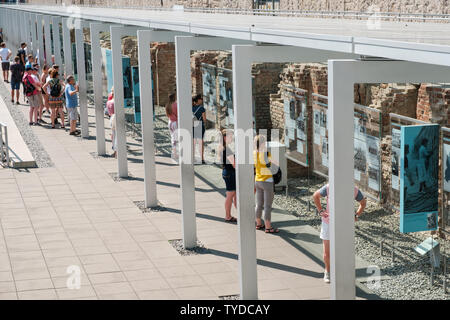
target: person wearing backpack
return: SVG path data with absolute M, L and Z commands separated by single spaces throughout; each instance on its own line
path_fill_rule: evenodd
M 195 156 L 196 145 L 200 144 L 201 154 L 201 160 L 202 164 L 205 164 L 204 157 L 204 142 L 203 140 L 205 132 L 206 124 L 206 111 L 203 105 L 203 99 L 201 94 L 197 94 L 199 95 L 194 96 L 192 100 L 193 106 L 192 105 L 193 121 L 193 142 L 194 160 Z
M 22 81 L 24 88 L 24 92 L 29 102 L 30 107 L 29 116 L 29 125 L 33 125 L 33 123 L 37 126 L 38 122 L 37 111 L 41 104 L 38 94 L 40 89 L 40 82 L 35 80 L 33 76 L 33 67 L 29 66 L 25 68 L 25 73 L 22 79 Z M 33 115 L 35 120 L 34 123 L 33 121 Z
M 64 94 L 63 86 L 59 77 L 59 72 L 53 69 L 51 74 L 51 78 L 43 87 L 44 91 L 48 86 L 50 89 L 49 99 L 49 103 L 51 110 L 51 118 L 52 128 L 55 128 L 55 120 L 58 113 L 59 113 L 61 120 L 61 128 L 65 130 L 64 121 L 64 117 L 63 106 L 64 98 L 63 94 Z
M 323 257 L 325 266 L 324 275 L 324 282 L 330 283 L 330 250 L 329 227 L 329 218 L 330 214 L 329 209 L 329 183 L 324 186 L 316 191 L 313 195 L 313 200 L 320 215 L 322 220 L 320 236 L 323 242 Z M 366 206 L 366 200 L 360 190 L 356 186 L 354 189 L 354 199 L 359 202 L 359 207 L 355 215 L 355 222 L 357 219 L 363 212 Z M 320 201 L 321 197 L 325 197 L 327 202 L 326 209 L 323 209 Z
M 274 163 L 270 152 L 267 151 L 266 143 L 267 139 L 264 135 L 257 135 L 254 140 L 254 145 L 255 149 L 253 156 L 255 171 L 255 181 L 256 203 L 255 216 L 256 214 L 256 230 L 265 230 L 266 233 L 278 233 L 279 229 L 273 227 L 271 223 L 271 213 L 274 196 L 274 180 L 271 168 L 271 164 Z M 264 223 L 262 223 L 262 213 L 264 210 Z
M 17 55 L 18 56 L 20 60 L 20 64 L 21 64 L 25 67 L 27 59 L 26 48 L 27 48 L 27 44 L 24 42 L 25 43 L 21 43 L 21 48 L 18 50 Z
M 45 111 L 44 109 L 46 109 L 49 114 L 50 112 L 49 100 L 50 92 L 50 88 L 46 86 L 46 89 L 41 89 L 41 94 L 43 98 L 43 107 L 42 105 L 39 111 L 39 122 L 41 123 L 45 123 L 42 119 L 42 117 Z M 48 69 L 48 65 L 44 64 L 42 68 L 42 72 L 40 76 L 40 81 L 42 86 L 44 86 L 47 81 L 47 78 L 52 69 Z

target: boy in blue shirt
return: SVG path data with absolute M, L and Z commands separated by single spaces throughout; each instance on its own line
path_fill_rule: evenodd
M 78 96 L 79 88 L 75 81 L 74 76 L 70 75 L 67 79 L 67 84 L 65 88 L 66 107 L 67 109 L 70 125 L 70 135 L 78 135 L 82 132 L 76 129 L 76 125 L 78 117 L 77 109 L 78 105 Z

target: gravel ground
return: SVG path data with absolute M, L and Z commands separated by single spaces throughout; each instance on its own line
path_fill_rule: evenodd
M 193 248 L 189 249 L 185 249 L 183 243 L 184 242 L 180 239 L 177 239 L 173 240 L 169 240 L 169 242 L 177 251 L 180 255 L 185 256 L 193 255 L 206 254 L 210 251 L 206 248 L 204 246 L 200 241 L 197 241 L 197 246 Z
M 10 84 L 2 81 L 2 83 L 0 86 L 0 95 L 3 99 L 23 138 L 34 158 L 38 167 L 40 168 L 53 167 L 54 165 L 50 157 L 45 150 L 37 137 L 34 133 L 29 125 L 27 120 L 24 115 L 22 109 L 29 107 L 23 105 L 23 95 L 21 95 L 20 101 L 22 105 L 16 105 L 11 103 L 10 92 L 9 93 Z
M 422 257 L 413 250 L 420 242 L 429 237 L 430 233 L 424 233 L 403 234 L 399 232 L 399 214 L 389 212 L 373 201 L 368 200 L 368 204 L 365 212 L 356 223 L 355 234 L 355 242 L 356 254 L 372 264 L 379 267 L 382 275 L 387 275 L 391 278 L 382 281 L 378 289 L 372 287 L 371 290 L 382 298 L 403 300 L 414 299 L 434 299 L 438 300 L 450 299 L 450 294 L 443 294 L 443 267 L 435 270 L 434 286 L 430 289 L 430 265 L 428 256 Z M 324 178 L 313 176 L 309 178 L 289 178 L 289 196 L 283 190 L 276 193 L 274 203 L 298 218 L 301 222 L 312 226 L 319 231 L 321 219 L 316 215 L 311 197 L 314 192 L 327 182 Z M 158 147 L 157 155 L 170 156 L 170 138 L 167 126 L 167 122 L 163 108 L 157 107 L 155 123 L 155 141 Z M 392 239 L 394 239 L 395 262 L 392 264 Z M 384 246 L 383 255 L 380 255 L 380 239 L 384 239 Z M 446 249 L 447 255 L 450 250 L 447 239 Z M 450 277 L 447 275 L 447 283 L 450 288 Z M 310 211 L 308 211 L 308 200 L 310 204 Z

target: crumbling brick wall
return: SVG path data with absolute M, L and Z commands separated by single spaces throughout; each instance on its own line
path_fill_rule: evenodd
M 418 119 L 426 122 L 437 123 L 444 126 L 450 126 L 449 112 L 450 100 L 450 86 L 422 83 L 418 91 L 418 98 L 416 114 Z
M 168 101 L 169 94 L 176 92 L 176 74 L 175 51 L 175 47 L 174 43 L 156 43 L 151 47 L 151 52 L 153 71 L 155 98 L 155 105 L 164 106 Z
M 267 129 L 278 128 L 273 126 L 271 115 L 270 99 L 270 95 L 277 92 L 278 88 L 278 84 L 280 81 L 280 74 L 286 64 L 278 63 L 254 63 L 252 66 L 252 75 L 254 79 L 253 95 L 255 100 L 255 125 L 257 130 L 262 129 Z

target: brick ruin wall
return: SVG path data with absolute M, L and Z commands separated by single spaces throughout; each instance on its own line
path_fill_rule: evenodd
M 391 176 L 391 149 L 390 122 L 389 113 L 394 113 L 429 122 L 449 126 L 450 87 L 441 85 L 425 84 L 355 84 L 355 102 L 381 111 L 383 131 L 381 145 L 382 173 L 382 191 L 385 196 L 390 194 Z M 281 73 L 278 93 L 270 94 L 270 109 L 272 128 L 280 128 L 280 140 L 284 141 L 284 105 L 283 93 L 287 90 L 284 84 L 307 90 L 307 109 L 311 111 L 312 93 L 327 95 L 327 68 L 325 64 L 310 63 L 306 64 L 288 64 Z M 289 161 L 289 176 L 304 175 L 307 171 Z M 389 196 L 382 199 L 383 203 L 389 202 Z M 312 144 L 307 148 L 312 151 Z M 312 135 L 310 126 L 308 134 Z M 308 160 L 311 164 L 311 153 Z
M 352 11 L 365 12 L 370 11 L 374 6 L 382 12 L 419 13 L 450 14 L 450 0 L 401 0 L 397 1 L 381 0 L 305 0 L 301 1 L 297 0 L 280 0 L 279 5 L 281 10 L 297 10 L 340 11 Z M 139 7 L 164 7 L 169 8 L 175 5 L 184 5 L 185 7 L 220 8 L 232 8 L 251 9 L 253 6 L 253 0 L 55 0 L 28 0 L 27 2 L 35 4 L 50 4 L 81 5 L 88 5 L 110 7 L 118 6 Z

